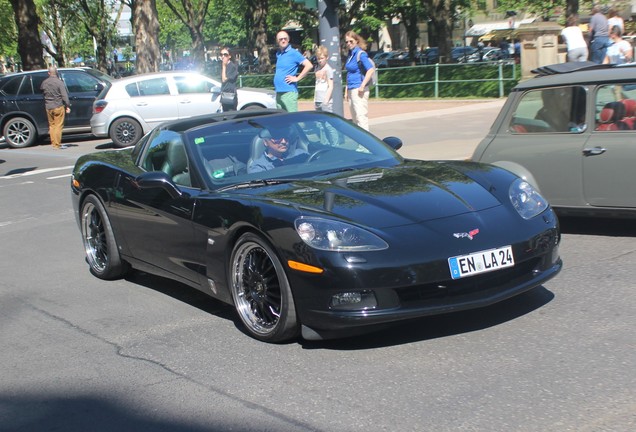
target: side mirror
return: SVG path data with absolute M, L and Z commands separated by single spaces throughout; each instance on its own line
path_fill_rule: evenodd
M 393 136 L 388 136 L 390 137 L 385 137 L 382 141 L 388 145 L 395 150 L 399 150 L 403 145 L 403 143 L 401 139 Z
M 162 189 L 168 193 L 172 199 L 176 199 L 188 194 L 183 193 L 166 173 L 161 171 L 153 171 L 144 173 L 135 178 L 134 183 L 141 189 L 152 189 L 157 188 Z

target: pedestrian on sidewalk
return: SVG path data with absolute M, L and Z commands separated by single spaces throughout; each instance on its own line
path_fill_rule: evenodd
M 306 58 L 297 50 L 291 47 L 289 35 L 286 31 L 279 31 L 276 37 L 279 48 L 275 55 L 277 59 L 274 80 L 274 86 L 276 93 L 276 97 L 277 107 L 285 110 L 289 112 L 294 112 L 298 111 L 298 82 L 304 78 L 311 70 L 313 66 L 310 60 Z M 298 71 L 301 64 L 303 68 L 299 75 Z
M 238 67 L 234 62 L 228 47 L 221 48 L 222 67 L 222 71 L 221 75 L 222 79 L 221 96 L 222 112 L 236 111 L 238 102 L 237 99 L 237 92 L 236 83 L 238 76 Z
M 65 85 L 58 76 L 57 68 L 53 65 L 48 68 L 49 77 L 42 82 L 40 89 L 44 96 L 45 107 L 47 114 L 49 126 L 49 133 L 52 147 L 55 149 L 64 149 L 68 147 L 61 144 L 63 124 L 65 119 L 65 114 L 70 113 L 70 102 Z
M 595 63 L 600 64 L 604 61 L 606 54 L 606 50 L 609 44 L 609 33 L 607 17 L 602 13 L 599 5 L 594 5 L 591 12 L 592 16 L 590 19 L 589 27 L 591 38 L 591 47 L 590 60 Z
M 345 100 L 349 101 L 352 118 L 354 123 L 366 130 L 369 130 L 368 117 L 368 103 L 370 91 L 369 86 L 375 72 L 375 67 L 365 50 L 366 48 L 366 41 L 356 33 L 352 31 L 348 31 L 345 35 L 345 41 L 349 51 L 349 56 L 345 66 L 347 73 L 347 85 L 345 91 Z M 363 68 L 367 71 L 363 73 Z
M 315 74 L 316 81 L 314 101 L 316 110 L 318 111 L 333 112 L 333 104 L 332 95 L 334 86 L 333 82 L 334 70 L 328 63 L 328 48 L 325 46 L 319 46 L 316 50 L 316 57 L 318 61 L 318 68 Z
M 567 18 L 567 26 L 561 30 L 561 35 L 567 47 L 567 62 L 580 62 L 587 61 L 589 53 L 587 44 L 584 38 L 582 31 L 578 25 L 578 16 L 573 14 Z

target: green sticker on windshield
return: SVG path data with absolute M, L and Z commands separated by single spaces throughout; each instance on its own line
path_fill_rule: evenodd
M 204 143 L 205 139 L 203 137 L 199 137 L 194 139 L 194 143 L 198 145 Z

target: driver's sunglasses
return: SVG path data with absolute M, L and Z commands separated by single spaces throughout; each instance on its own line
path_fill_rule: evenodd
M 287 139 L 283 137 L 283 138 L 276 139 L 274 138 L 269 138 L 269 139 L 273 144 L 278 145 L 282 144 L 287 143 Z

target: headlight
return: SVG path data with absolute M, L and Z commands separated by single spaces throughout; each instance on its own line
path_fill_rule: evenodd
M 511 184 L 509 191 L 509 196 L 512 204 L 523 219 L 530 219 L 541 213 L 548 208 L 548 203 L 534 187 L 527 182 L 521 179 L 517 179 Z
M 313 217 L 304 217 L 296 219 L 295 226 L 297 232 L 302 240 L 308 245 L 319 250 L 338 251 L 371 251 L 387 249 L 389 245 L 376 235 L 358 227 L 342 222 Z

